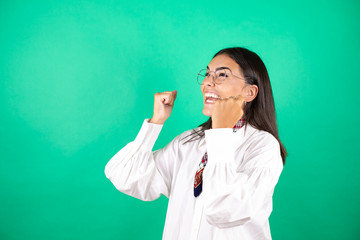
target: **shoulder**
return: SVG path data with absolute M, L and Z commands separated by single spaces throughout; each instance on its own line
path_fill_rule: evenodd
M 176 140 L 180 142 L 184 143 L 189 140 L 193 138 L 193 137 L 197 137 L 201 130 L 201 127 L 197 127 L 192 129 L 187 130 L 180 134 L 175 137 L 174 140 Z
M 193 143 L 198 142 L 199 139 L 200 141 L 200 138 L 195 140 L 196 141 L 192 141 L 186 142 L 189 140 L 193 138 L 193 137 L 197 137 L 197 132 L 202 128 L 198 127 L 196 128 L 187 130 L 176 136 L 165 146 L 165 150 L 167 148 L 173 147 L 171 148 L 182 148 L 189 145 L 195 145 L 193 144 L 184 144 L 187 143 Z

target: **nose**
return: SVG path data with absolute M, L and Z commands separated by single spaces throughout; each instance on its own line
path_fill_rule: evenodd
M 203 81 L 203 85 L 208 86 L 215 86 L 214 76 L 210 73 L 209 76 L 205 77 Z

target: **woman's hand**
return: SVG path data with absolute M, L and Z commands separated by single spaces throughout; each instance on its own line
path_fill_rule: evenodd
M 236 123 L 243 117 L 244 112 L 243 108 L 245 101 L 244 103 L 244 98 L 240 95 L 239 95 L 235 97 L 232 96 L 224 99 L 219 99 L 215 102 L 214 107 L 214 109 L 212 115 L 212 127 L 213 129 L 218 128 L 233 128 Z
M 148 121 L 151 123 L 159 124 L 163 124 L 167 119 L 170 115 L 172 111 L 174 103 L 175 100 L 177 95 L 177 91 L 175 90 L 173 91 L 168 91 L 160 93 L 156 93 L 154 97 L 154 108 L 153 117 Z

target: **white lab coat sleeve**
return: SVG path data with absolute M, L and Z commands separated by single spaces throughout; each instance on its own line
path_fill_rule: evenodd
M 174 140 L 168 144 L 165 148 L 153 152 L 152 149 L 163 125 L 149 123 L 147 118 L 143 123 L 143 124 L 137 136 L 134 141 L 129 143 L 114 155 L 105 166 L 105 175 L 119 191 L 144 201 L 151 201 L 157 199 L 162 194 L 169 197 L 172 174 L 171 170 L 172 168 L 171 164 L 175 158 L 173 155 L 174 153 Z
M 272 196 L 273 191 L 282 169 L 282 163 L 278 141 L 269 134 L 264 134 L 262 137 L 251 143 L 245 153 L 240 156 L 244 164 L 240 167 L 235 164 L 235 159 L 237 146 L 234 145 L 234 135 L 232 129 L 213 129 L 205 131 L 205 137 L 208 155 L 208 161 L 204 171 L 203 191 L 204 195 L 204 211 L 207 221 L 211 224 L 220 228 L 228 228 L 242 225 L 251 220 L 258 213 L 266 199 Z

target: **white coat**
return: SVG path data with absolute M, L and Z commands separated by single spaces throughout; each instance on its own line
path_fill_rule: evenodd
M 151 151 L 163 125 L 149 123 L 146 118 L 135 140 L 129 143 L 112 157 L 105 167 L 105 175 L 119 191 L 145 201 L 155 200 L 162 194 L 169 198 L 166 220 L 162 239 L 169 240 L 184 239 L 182 240 L 241 239 L 249 240 L 256 239 L 271 239 L 270 228 L 268 219 L 272 211 L 272 198 L 273 192 L 283 168 L 279 143 L 270 133 L 258 130 L 248 124 L 234 133 L 230 128 L 205 130 L 205 138 L 184 144 L 182 139 L 190 134 L 191 129 L 176 137 L 162 149 L 155 151 Z M 194 198 L 194 178 L 200 162 L 205 152 L 208 152 L 208 161 L 203 174 L 203 190 L 199 197 Z

